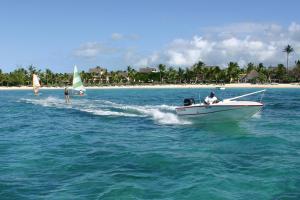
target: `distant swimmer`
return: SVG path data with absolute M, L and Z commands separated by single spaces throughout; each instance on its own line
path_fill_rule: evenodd
M 205 98 L 204 103 L 209 105 L 212 104 L 220 102 L 219 101 L 215 95 L 215 93 L 213 92 L 211 92 L 210 95 Z
M 70 103 L 70 100 L 69 91 L 67 87 L 65 87 L 64 92 L 65 97 L 65 101 L 66 103 Z

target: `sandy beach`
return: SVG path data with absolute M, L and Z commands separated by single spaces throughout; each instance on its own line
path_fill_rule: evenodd
M 176 88 L 214 88 L 218 87 L 233 88 L 299 88 L 300 90 L 300 85 L 299 83 L 289 84 L 260 84 L 240 83 L 236 83 L 232 84 L 228 84 L 222 85 L 210 84 L 206 85 L 198 84 L 178 84 L 154 85 L 130 85 L 110 86 L 99 86 L 85 87 L 88 89 L 161 89 L 159 88 L 164 89 L 171 88 L 169 89 Z M 4 86 L 0 87 L 0 90 L 32 90 L 32 87 L 23 86 L 19 87 L 2 87 Z M 64 87 L 41 87 L 41 89 L 47 89 L 45 90 L 56 89 L 64 89 Z

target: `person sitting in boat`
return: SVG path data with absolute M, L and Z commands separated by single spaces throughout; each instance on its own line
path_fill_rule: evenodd
M 213 92 L 211 92 L 210 95 L 205 98 L 204 103 L 209 105 L 212 104 L 220 102 L 219 101 L 215 95 L 215 93 Z

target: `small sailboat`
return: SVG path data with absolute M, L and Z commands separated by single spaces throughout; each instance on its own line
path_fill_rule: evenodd
M 262 90 L 254 92 L 235 97 L 222 100 L 217 103 L 211 104 L 199 103 L 195 103 L 194 99 L 184 99 L 184 106 L 178 107 L 176 108 L 176 112 L 179 116 L 191 118 L 196 120 L 205 119 L 209 119 L 210 122 L 217 121 L 237 121 L 249 118 L 261 110 L 263 106 L 263 103 L 254 101 L 236 101 L 236 99 L 256 94 L 265 92 L 265 90 Z
M 39 89 L 41 85 L 40 84 L 39 77 L 35 74 L 33 74 L 33 79 L 32 84 L 33 82 L 33 87 L 34 95 L 36 95 L 37 96 L 39 92 Z
M 72 90 L 72 95 L 75 95 L 84 96 L 86 91 L 85 87 L 84 87 L 79 73 L 76 64 L 74 67 L 73 78 L 73 82 L 71 90 Z

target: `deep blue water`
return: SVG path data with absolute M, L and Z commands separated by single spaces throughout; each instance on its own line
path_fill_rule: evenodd
M 223 124 L 210 122 L 195 124 L 177 117 L 174 113 L 174 106 L 182 104 L 182 99 L 186 97 L 204 97 L 209 93 L 208 89 L 119 89 L 115 90 L 89 90 L 86 97 L 72 99 L 72 105 L 65 105 L 62 90 L 42 90 L 40 96 L 36 97 L 29 91 L 0 91 L 0 199 L 300 199 L 300 89 L 268 89 L 263 99 L 265 106 L 261 113 L 244 122 Z M 255 89 L 228 89 L 217 93 L 218 96 L 229 97 L 255 91 Z

